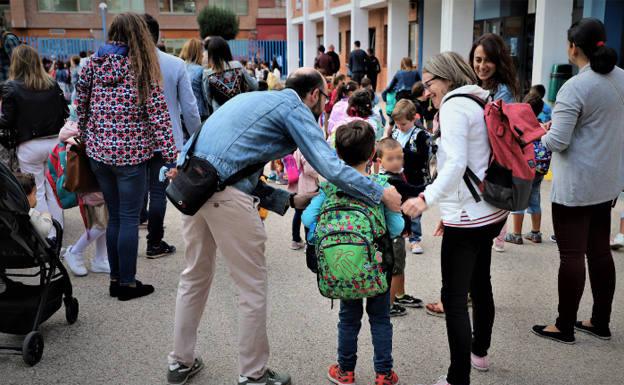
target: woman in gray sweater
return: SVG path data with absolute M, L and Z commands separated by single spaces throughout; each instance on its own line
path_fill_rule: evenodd
M 559 306 L 559 315 L 554 325 L 537 325 L 532 328 L 534 334 L 560 342 L 571 344 L 575 342 L 574 329 L 602 339 L 610 339 L 611 335 L 609 327 L 615 284 L 615 270 L 609 244 L 612 203 L 624 187 L 624 131 L 621 126 L 624 121 L 624 71 L 616 66 L 617 54 L 613 49 L 606 46 L 606 33 L 603 23 L 596 19 L 586 18 L 572 25 L 568 32 L 568 55 L 571 62 L 580 68 L 579 73 L 564 84 L 558 94 L 553 112 L 552 127 L 542 139 L 544 146 L 553 152 L 552 167 L 553 171 L 552 206 L 553 224 L 561 259 L 558 278 Z M 586 255 L 594 302 L 591 319 L 577 322 L 577 313 L 585 284 L 585 257 Z

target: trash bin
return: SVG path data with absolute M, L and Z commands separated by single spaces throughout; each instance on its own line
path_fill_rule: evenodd
M 548 89 L 548 100 L 551 102 L 555 102 L 558 91 L 565 82 L 572 77 L 573 71 L 572 65 L 568 64 L 555 64 L 552 68 L 550 77 L 550 81 Z

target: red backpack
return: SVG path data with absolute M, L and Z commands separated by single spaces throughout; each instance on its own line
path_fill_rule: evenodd
M 513 103 L 507 104 L 500 100 L 487 103 L 474 95 L 466 94 L 456 94 L 449 97 L 446 101 L 454 97 L 466 97 L 476 102 L 483 108 L 490 146 L 492 151 L 489 166 L 483 181 L 468 167 L 463 178 L 475 200 L 479 202 L 481 198 L 474 187 L 475 183 L 481 191 L 485 201 L 498 208 L 510 211 L 519 211 L 527 208 L 533 180 L 535 176 L 536 162 L 533 142 L 540 139 L 545 133 L 528 103 Z

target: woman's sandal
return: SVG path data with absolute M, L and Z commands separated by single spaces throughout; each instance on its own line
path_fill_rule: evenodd
M 426 313 L 433 316 L 445 318 L 445 314 L 443 306 L 440 301 L 435 303 L 428 303 L 426 306 Z

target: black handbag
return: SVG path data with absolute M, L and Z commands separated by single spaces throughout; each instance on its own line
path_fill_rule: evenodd
M 173 205 L 181 212 L 186 215 L 193 216 L 210 198 L 215 192 L 222 191 L 229 185 L 231 185 L 261 169 L 265 164 L 254 164 L 244 168 L 228 178 L 224 181 L 221 181 L 217 171 L 211 163 L 205 159 L 194 155 L 194 150 L 197 139 L 201 133 L 201 129 L 194 134 L 191 140 L 192 142 L 187 152 L 184 162 L 180 168 L 176 177 L 171 181 L 166 189 L 166 195 Z

